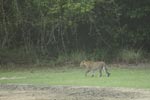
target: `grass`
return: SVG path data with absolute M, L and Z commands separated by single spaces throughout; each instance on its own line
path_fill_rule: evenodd
M 80 68 L 64 67 L 60 68 L 36 68 L 20 70 L 12 70 L 8 71 L 4 70 L 0 70 L 0 84 L 25 84 L 44 85 L 65 85 L 84 86 L 91 86 L 110 87 L 119 87 L 138 88 L 145 88 L 150 89 L 150 69 L 148 68 L 144 69 L 138 68 L 132 69 L 134 68 L 110 68 L 111 75 L 108 79 L 104 73 L 103 76 L 104 77 L 99 78 L 97 73 L 95 77 L 89 77 L 91 76 L 85 77 L 84 74 L 84 69 Z M 14 77 L 16 77 L 16 79 L 1 79 L 5 77 L 9 78 Z M 17 80 L 17 77 L 25 77 L 23 78 L 18 78 Z
M 122 49 L 124 50 L 120 50 L 119 55 L 118 54 L 119 59 L 127 63 L 136 63 L 142 61 L 144 58 L 143 52 L 145 51 L 137 51 L 133 49 Z

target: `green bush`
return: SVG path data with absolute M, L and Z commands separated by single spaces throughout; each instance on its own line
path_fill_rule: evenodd
M 107 49 L 95 49 L 93 53 L 92 54 L 92 59 L 97 60 L 104 61 L 108 61 L 112 58 L 113 54 L 111 54 L 111 51 Z
M 57 66 L 58 63 L 58 65 L 67 64 L 79 64 L 80 62 L 81 61 L 87 59 L 87 54 L 85 52 L 81 51 L 82 52 L 77 51 L 76 52 L 72 52 L 68 54 L 62 54 L 58 55 L 58 56 L 54 62 L 55 62 Z
M 143 58 L 143 53 L 140 51 L 136 51 L 132 49 L 128 50 L 126 49 L 124 49 L 120 51 L 119 56 L 120 60 L 126 63 L 136 63 L 136 65 L 138 61 L 139 63 Z
M 110 50 L 105 50 L 95 49 L 94 51 L 90 52 L 78 51 L 72 52 L 68 54 L 62 54 L 58 55 L 58 56 L 54 62 L 55 62 L 55 65 L 69 64 L 73 64 L 74 65 L 78 64 L 83 60 L 87 60 L 100 61 L 104 61 L 109 62 L 107 61 L 111 60 L 112 57 L 110 56 L 112 56 L 109 51 Z
M 36 61 L 36 57 L 34 52 L 32 50 L 27 52 L 26 53 L 24 48 L 19 48 L 17 49 L 0 49 L 0 64 L 4 64 L 5 65 L 10 63 L 15 64 L 25 64 L 34 63 Z

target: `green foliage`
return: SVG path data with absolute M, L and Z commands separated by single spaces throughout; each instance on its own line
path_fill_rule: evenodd
M 9 58 L 14 49 L 26 48 L 26 52 L 32 52 L 36 59 L 56 60 L 57 57 L 60 63 L 59 59 L 70 59 L 67 55 L 72 51 L 82 50 L 86 52 L 92 51 L 96 49 L 95 53 L 89 53 L 88 59 L 100 60 L 104 60 L 113 58 L 117 50 L 124 48 L 140 49 L 141 48 L 149 53 L 150 45 L 150 26 L 149 21 L 150 13 L 150 4 L 149 0 L 143 0 L 145 1 L 137 0 L 75 0 L 10 0 L 1 0 L 0 3 L 1 8 L 0 9 L 0 48 L 9 50 L 10 54 L 5 53 L 0 57 L 3 61 L 4 54 Z M 78 53 L 79 54 L 69 55 L 70 56 L 74 56 L 72 61 L 78 62 L 82 58 L 82 54 Z M 22 58 L 17 56 L 17 54 L 13 54 L 14 58 Z M 64 57 L 59 57 L 61 52 Z M 29 55 L 33 56 L 31 53 Z
M 114 55 L 110 54 L 110 51 L 106 49 L 95 49 L 91 54 L 89 58 L 90 58 L 90 60 L 100 61 L 104 61 L 109 62 L 111 59 L 112 61 L 112 56 Z
M 10 50 L 6 49 L 0 49 L 0 65 L 5 65 L 9 64 L 7 65 L 12 64 L 30 64 L 35 63 L 35 62 L 37 58 L 35 52 L 32 50 L 31 49 L 29 53 L 29 50 L 27 53 L 26 50 L 23 48 L 19 48 L 17 49 Z
M 62 54 L 58 55 L 58 56 L 54 62 L 57 64 L 55 65 L 65 65 L 63 64 L 69 65 L 73 64 L 74 65 L 78 64 L 83 60 L 87 59 L 88 55 L 88 54 L 82 51 L 81 52 L 77 51 L 78 52 L 72 52 L 68 54 Z
M 121 56 L 119 56 L 121 61 L 125 62 L 126 63 L 137 63 L 141 61 L 143 60 L 141 59 L 144 59 L 142 52 L 139 51 L 139 52 L 136 51 L 131 49 L 131 50 L 124 49 L 122 50 L 121 50 L 119 54 Z
M 126 29 L 124 29 L 128 32 L 122 34 L 124 34 L 124 40 L 125 38 L 127 40 L 125 41 L 126 40 L 122 41 L 124 42 L 123 44 L 129 47 L 134 47 L 139 48 L 143 47 L 148 50 L 149 49 L 149 45 L 148 41 L 150 40 L 150 28 L 149 30 L 150 25 L 148 24 L 150 15 L 149 13 L 150 11 L 150 1 L 148 0 L 140 1 L 142 0 L 121 0 L 123 1 L 117 0 L 118 5 L 119 3 L 121 15 L 120 18 L 120 23 L 122 26 L 126 26 Z

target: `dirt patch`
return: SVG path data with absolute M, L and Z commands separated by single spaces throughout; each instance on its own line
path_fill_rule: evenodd
M 0 100 L 150 100 L 150 90 L 136 89 L 118 88 L 94 87 L 89 87 L 83 86 L 85 87 L 77 86 L 42 86 L 24 85 L 7 85 L 1 84 L 0 87 Z

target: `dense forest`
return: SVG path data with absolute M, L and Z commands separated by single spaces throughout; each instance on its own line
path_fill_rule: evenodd
M 83 59 L 102 60 L 111 61 L 121 61 L 125 62 L 129 59 L 129 62 L 145 61 L 149 58 L 150 48 L 150 0 L 0 0 L 0 64 L 16 63 L 20 63 L 24 64 L 33 63 L 48 62 L 57 61 L 57 63 L 66 62 L 77 62 Z

